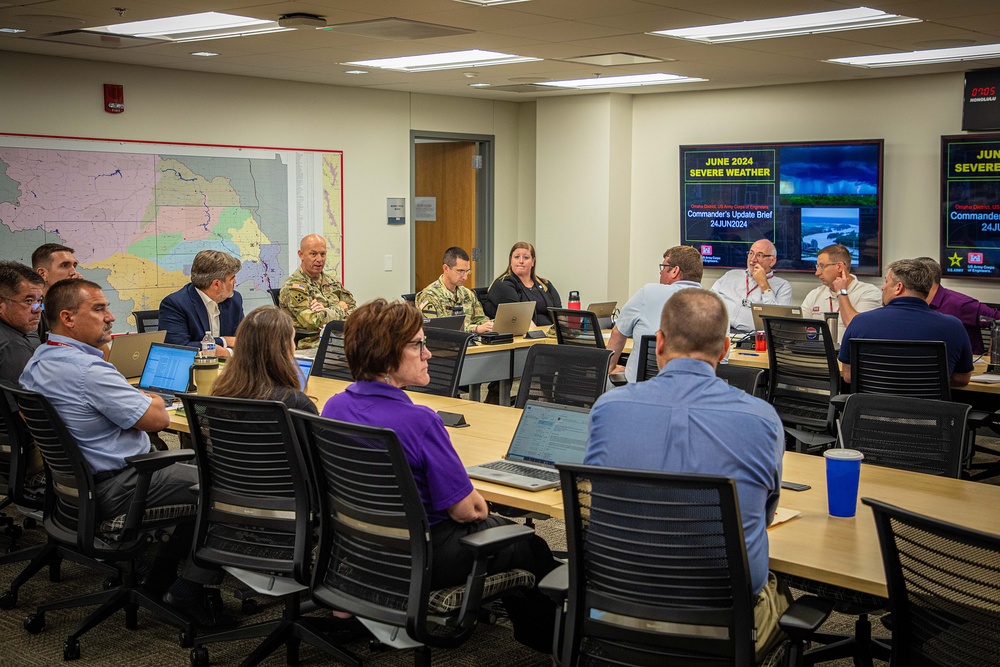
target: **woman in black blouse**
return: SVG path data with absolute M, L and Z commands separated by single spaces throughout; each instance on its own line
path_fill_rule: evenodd
M 489 289 L 488 298 L 495 308 L 502 303 L 509 303 L 534 301 L 536 305 L 533 318 L 534 324 L 538 326 L 548 326 L 553 324 L 548 312 L 549 307 L 562 308 L 561 299 L 551 282 L 535 274 L 535 250 L 532 244 L 525 242 L 516 242 L 510 251 L 508 266 L 505 272 L 494 281 Z

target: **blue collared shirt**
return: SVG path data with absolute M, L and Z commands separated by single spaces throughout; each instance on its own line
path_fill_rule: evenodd
M 131 427 L 146 413 L 152 399 L 130 385 L 114 366 L 104 360 L 100 350 L 72 338 L 50 333 L 49 342 L 38 347 L 19 378 L 22 388 L 40 393 L 49 399 L 78 443 L 93 473 L 119 469 L 125 466 L 125 457 L 146 453 L 151 449 L 148 434 Z
M 657 376 L 645 382 L 626 385 L 605 393 L 593 406 L 590 417 L 590 434 L 585 464 L 680 473 L 723 475 L 736 483 L 753 589 L 755 594 L 767 583 L 768 555 L 767 523 L 777 506 L 780 489 L 784 436 L 781 421 L 771 405 L 727 384 L 716 376 L 710 363 L 689 358 L 678 358 L 668 362 Z
M 629 382 L 636 382 L 638 362 L 638 346 L 641 336 L 654 335 L 659 328 L 662 309 L 668 299 L 683 288 L 701 288 L 700 284 L 693 281 L 681 280 L 669 285 L 650 283 L 641 288 L 622 308 L 615 324 L 620 333 L 633 339 L 634 353 L 629 355 L 626 365 L 625 375 Z

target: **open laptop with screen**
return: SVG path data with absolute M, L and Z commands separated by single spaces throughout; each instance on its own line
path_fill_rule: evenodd
M 589 431 L 589 409 L 534 401 L 527 401 L 512 440 L 503 460 L 467 467 L 467 472 L 471 478 L 494 482 L 530 491 L 537 491 L 559 487 L 559 475 L 554 466 L 558 463 L 582 463 L 586 453 Z
M 617 301 L 609 301 L 607 302 L 597 302 L 589 304 L 586 310 L 594 312 L 597 317 L 602 330 L 612 329 L 613 323 L 613 318 L 615 310 L 617 306 Z
M 139 389 L 163 397 L 165 402 L 173 403 L 176 394 L 187 392 L 190 376 L 190 369 L 198 352 L 197 348 L 158 343 L 152 343 L 138 385 Z
M 296 358 L 297 365 L 300 381 L 300 387 L 301 391 L 305 392 L 313 363 L 313 360 Z
M 108 360 L 124 377 L 130 378 L 138 377 L 142 372 L 152 343 L 163 343 L 166 335 L 166 330 L 152 332 L 122 335 L 113 337 Z
M 504 303 L 498 305 L 496 315 L 493 321 L 493 333 L 512 334 L 516 336 L 524 336 L 530 328 L 536 305 L 534 301 L 514 303 Z
M 465 314 L 455 315 L 431 318 L 425 318 L 424 323 L 424 328 L 435 328 L 459 331 L 463 329 L 465 321 Z
M 751 309 L 755 331 L 764 331 L 764 326 L 760 316 L 790 317 L 797 318 L 802 318 L 802 311 L 800 306 L 789 306 L 762 304 L 751 304 Z

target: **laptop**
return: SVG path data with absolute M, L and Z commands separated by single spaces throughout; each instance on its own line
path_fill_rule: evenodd
M 301 391 L 305 392 L 313 363 L 313 359 L 306 359 L 296 358 L 297 366 L 300 379 L 300 387 Z
M 602 330 L 607 330 L 613 328 L 613 318 L 617 305 L 617 301 L 610 301 L 606 302 L 597 302 L 589 304 L 586 310 L 594 312 L 597 317 Z
M 471 478 L 489 481 L 529 491 L 559 488 L 559 472 L 553 467 L 558 463 L 582 463 L 586 453 L 589 431 L 589 409 L 528 400 L 523 411 L 504 460 L 466 467 L 467 473 Z
M 425 318 L 424 323 L 424 328 L 435 328 L 452 330 L 457 331 L 463 331 L 465 320 L 465 314 L 459 315 L 455 315 L 432 318 Z
M 113 337 L 108 360 L 126 378 L 138 377 L 142 372 L 152 343 L 163 343 L 166 335 L 166 330 L 152 332 L 122 335 Z
M 802 318 L 802 311 L 800 306 L 789 306 L 762 304 L 751 304 L 751 309 L 755 331 L 764 331 L 764 326 L 760 316 L 770 316 Z
M 176 394 L 188 392 L 190 369 L 198 352 L 198 348 L 158 343 L 152 343 L 139 381 L 138 388 L 149 393 L 160 395 L 166 403 L 171 404 L 176 400 Z
M 493 333 L 506 334 L 512 334 L 516 336 L 524 336 L 528 331 L 531 325 L 536 306 L 534 301 L 514 303 L 503 303 L 498 305 L 496 315 L 493 321 Z

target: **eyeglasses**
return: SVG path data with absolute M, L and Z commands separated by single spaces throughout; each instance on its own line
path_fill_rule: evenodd
M 460 275 L 467 275 L 471 273 L 471 269 L 459 269 L 451 268 L 452 271 Z
M 676 265 L 672 265 L 668 263 L 663 263 L 659 264 L 660 271 L 671 269 L 676 267 Z
M 425 337 L 420 339 L 419 339 L 408 342 L 406 345 L 415 349 L 422 353 L 428 350 L 427 343 L 427 338 Z
M 748 251 L 748 257 L 752 257 L 759 261 L 765 258 L 772 257 L 776 254 L 767 254 L 762 252 L 758 252 Z
M 30 308 L 31 312 L 35 312 L 44 311 L 44 305 L 41 299 L 28 298 L 23 300 L 14 299 L 9 297 L 1 297 L 5 300 Z
M 816 266 L 816 270 L 825 270 L 825 268 L 839 264 L 841 262 L 834 262 L 832 263 L 816 263 L 815 268 Z

